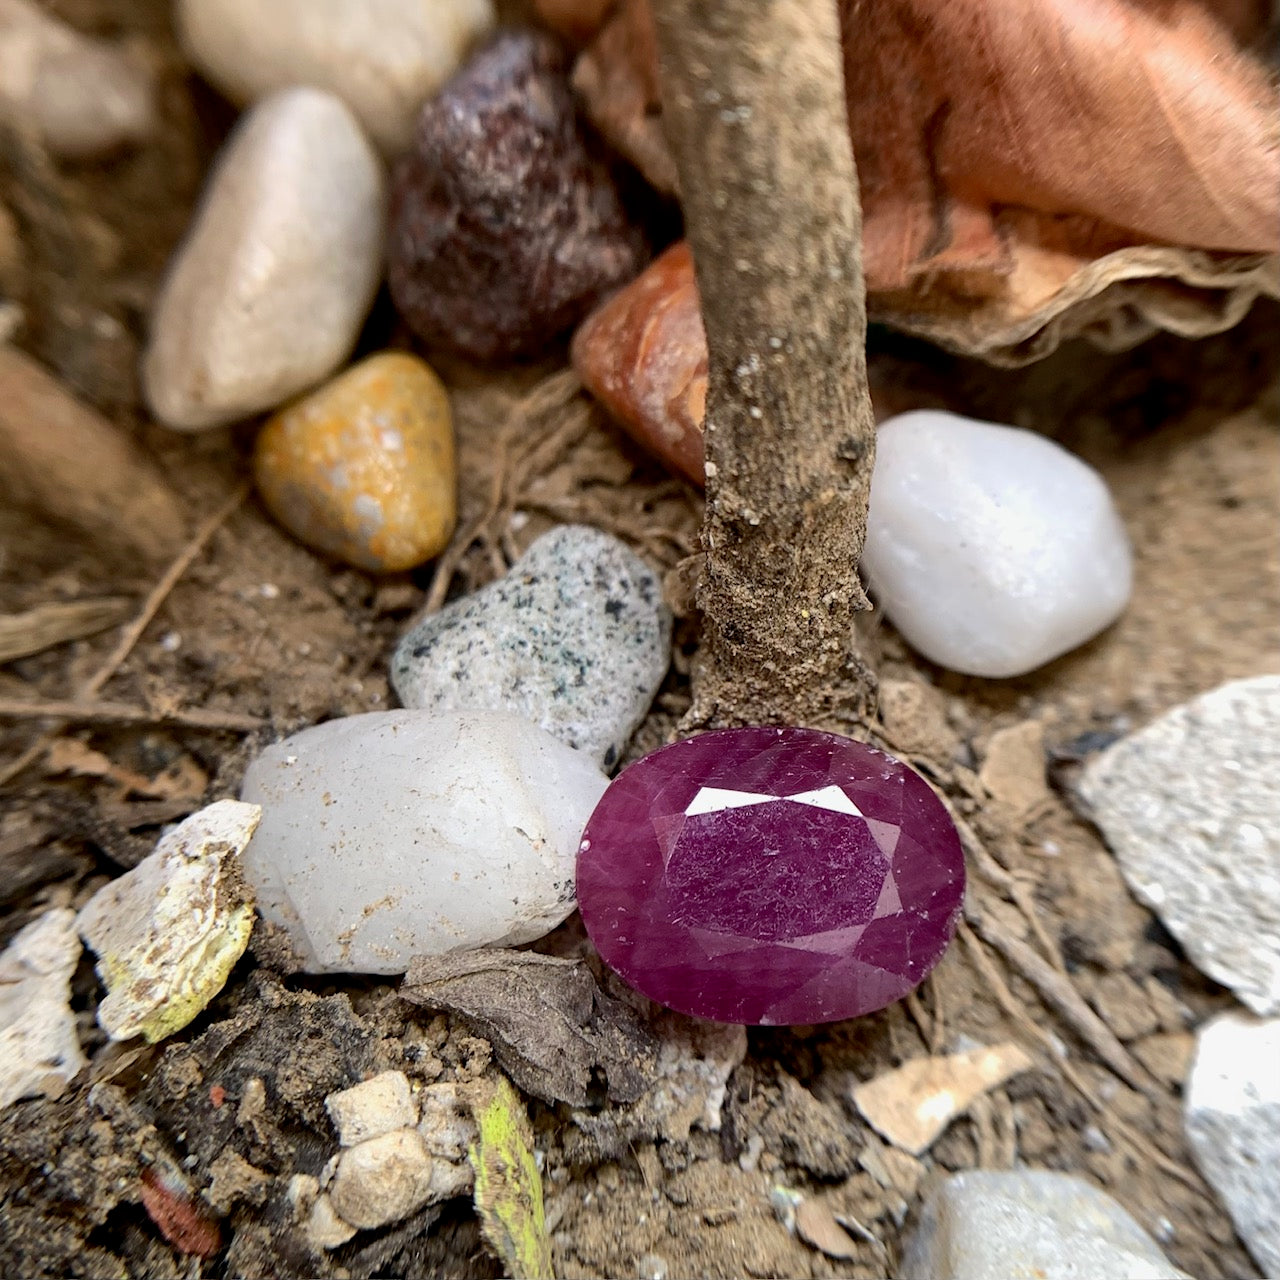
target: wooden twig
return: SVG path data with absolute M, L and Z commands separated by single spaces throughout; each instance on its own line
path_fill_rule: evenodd
M 136 616 L 123 631 L 115 647 L 101 666 L 76 692 L 71 704 L 80 705 L 93 700 L 126 659 L 177 583 L 220 527 L 247 497 L 251 485 L 246 482 L 238 486 L 226 500 L 204 521 L 148 594 Z M 42 734 L 14 760 L 0 770 L 0 787 L 6 784 L 41 757 L 58 731 L 56 727 Z
M 13 348 L 0 346 L 0 485 L 6 501 L 32 513 L 72 527 L 91 541 L 100 554 L 123 566 L 153 565 L 171 556 L 183 543 L 185 521 L 182 507 L 153 461 L 124 433 L 91 408 L 74 398 L 41 366 Z
M 161 725 L 216 731 L 249 732 L 265 727 L 266 722 L 259 718 L 238 713 L 201 709 L 150 709 L 117 702 L 0 698 L 0 719 L 26 720 L 33 719 L 56 719 L 61 721 L 95 724 L 138 724 Z
M 1154 1083 L 1128 1052 L 1107 1025 L 1089 1006 L 1068 979 L 1052 967 L 1030 947 L 1007 931 L 994 920 L 972 907 L 971 903 L 966 905 L 966 917 L 972 927 L 1033 985 L 1039 994 L 1093 1050 L 1102 1062 L 1129 1084 L 1145 1092 L 1154 1092 Z
M 117 624 L 129 611 L 129 601 L 121 596 L 97 599 L 46 603 L 19 614 L 0 615 L 0 664 L 36 654 L 65 643 L 90 636 Z
M 845 729 L 864 718 L 873 700 L 874 680 L 856 648 L 855 614 L 868 607 L 858 579 L 874 450 L 874 427 L 865 366 L 865 306 L 857 177 L 848 130 L 837 0 L 656 0 L 664 126 L 678 168 L 686 228 L 693 250 L 709 356 L 706 417 L 706 511 L 703 529 L 704 570 L 697 595 L 704 625 L 689 726 L 789 722 Z

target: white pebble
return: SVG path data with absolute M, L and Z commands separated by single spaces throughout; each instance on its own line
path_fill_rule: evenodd
M 1195 1056 L 1188 1081 L 1185 1108 L 1185 1126 L 1192 1153 L 1203 1174 L 1225 1204 L 1240 1236 L 1266 1276 L 1280 1276 L 1280 1018 L 1261 1020 L 1233 1011 L 1211 1021 L 1198 1032 Z
M 61 907 L 47 912 L 21 929 L 0 955 L 0 1110 L 23 1098 L 40 1095 L 57 1096 L 86 1063 L 78 1042 L 75 1017 L 69 1006 L 70 982 L 82 951 L 75 929 L 75 912 Z
M 0 119 L 30 131 L 51 153 L 69 159 L 89 159 L 150 137 L 156 127 L 155 77 L 141 57 L 123 48 L 87 36 L 47 14 L 28 0 L 0 0 Z
M 995 679 L 1030 672 L 1090 639 L 1116 619 L 1127 605 L 1132 585 L 1132 557 L 1128 538 L 1103 480 L 1092 468 L 1037 432 L 979 422 L 940 411 L 922 410 L 891 417 L 879 429 L 863 566 L 876 596 L 903 637 L 928 659 L 956 671 Z
M 321 724 L 268 749 L 248 767 L 242 794 L 265 808 L 263 821 L 243 860 L 265 920 L 282 928 L 297 953 L 298 968 L 311 972 L 403 973 L 412 957 L 465 948 L 526 943 L 548 932 L 575 908 L 574 865 L 580 834 L 608 781 L 591 759 L 510 713 L 393 711 L 364 714 Z
M 194 64 L 235 103 L 250 103 L 278 89 L 303 84 L 327 90 L 343 99 L 381 149 L 392 154 L 408 149 L 418 109 L 456 69 L 470 46 L 494 25 L 493 0 L 271 0 L 177 0 L 176 21 L 183 46 Z
M 1103 751 L 1084 769 L 1079 786 L 1132 891 L 1156 912 L 1199 969 L 1228 988 L 1260 1015 L 1280 1014 L 1280 676 L 1272 675 L 1230 682 L 1172 710 Z
M 669 663 L 671 620 L 656 573 L 619 539 L 588 526 L 560 526 L 535 541 L 504 578 L 424 619 L 404 636 L 392 657 L 391 682 L 407 707 L 432 709 L 475 708 L 513 710 L 612 769 L 651 704 Z
M 402 1071 L 388 1070 L 360 1083 L 325 1097 L 325 1106 L 337 1132 L 340 1146 L 349 1147 L 400 1128 L 412 1127 L 418 1123 L 418 1108 L 413 1098 L 409 1082 Z
M 349 356 L 381 278 L 385 195 L 381 162 L 348 109 L 334 95 L 302 87 L 270 96 L 243 117 L 218 159 L 191 227 L 173 262 L 153 314 L 142 374 L 149 404 L 160 421 L 180 430 L 196 430 L 229 423 L 274 407 L 325 377 Z

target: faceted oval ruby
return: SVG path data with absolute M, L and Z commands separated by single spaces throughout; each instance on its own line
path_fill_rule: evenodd
M 586 826 L 577 861 L 577 896 L 585 927 L 603 959 L 643 995 L 681 1012 L 717 1021 L 756 1024 L 807 1024 L 859 1016 L 884 1007 L 915 989 L 940 958 L 957 927 L 964 889 L 964 861 L 958 834 L 944 806 L 920 776 L 894 758 L 852 739 L 808 729 L 755 727 L 706 733 L 666 746 L 628 767 L 609 787 Z

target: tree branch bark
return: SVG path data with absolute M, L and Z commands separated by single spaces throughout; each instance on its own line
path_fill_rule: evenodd
M 706 440 L 707 503 L 703 529 L 705 563 L 698 594 L 704 629 L 687 727 L 752 723 L 794 723 L 845 729 L 870 713 L 875 680 L 859 653 L 854 615 L 868 606 L 856 573 L 864 539 L 875 434 L 865 368 L 865 295 L 861 264 L 861 213 L 846 113 L 836 0 L 655 0 L 665 122 L 679 173 L 687 232 L 692 245 L 709 350 Z

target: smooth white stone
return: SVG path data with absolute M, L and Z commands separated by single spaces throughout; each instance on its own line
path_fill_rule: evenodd
M 895 1274 L 906 1280 L 1008 1280 L 1016 1276 L 1062 1280 L 1189 1280 L 1185 1273 L 1171 1265 L 1152 1239 L 1118 1202 L 1076 1176 L 1040 1170 L 993 1171 L 973 1170 L 951 1175 L 927 1197 L 918 1224 L 907 1243 L 901 1267 Z
M 1174 709 L 1100 753 L 1084 770 L 1078 786 L 1133 892 L 1154 910 L 1200 970 L 1229 988 L 1259 1015 L 1280 1014 L 1280 676 L 1272 675 L 1230 682 Z
M 23 1098 L 40 1095 L 57 1096 L 86 1063 L 79 1045 L 74 1014 L 69 1005 L 71 980 L 82 951 L 75 927 L 75 912 L 59 907 L 45 913 L 19 931 L 0 955 L 0 1110 Z
M 327 376 L 349 356 L 380 281 L 384 235 L 385 185 L 381 162 L 351 112 L 334 95 L 302 87 L 270 96 L 243 117 L 218 159 L 189 232 L 173 262 L 152 316 L 150 342 L 143 364 L 144 387 L 154 415 L 172 428 L 196 430 L 229 423 L 274 407 Z
M 1201 1171 L 1228 1209 L 1237 1231 L 1266 1277 L 1280 1277 L 1280 1018 L 1261 1020 L 1234 1011 L 1220 1016 L 1201 1028 L 1187 1087 L 1184 1124 L 1191 1149 Z
M 1081 645 L 1115 620 L 1127 605 L 1133 580 L 1130 543 L 1103 479 L 1094 469 L 1036 432 L 974 421 L 941 411 L 920 410 L 893 417 L 879 427 L 863 564 L 872 590 L 903 637 L 929 660 L 962 673 L 992 678 L 1022 675 Z
M 123 48 L 87 36 L 47 14 L 28 0 L 0 0 L 0 119 L 31 131 L 51 153 L 69 159 L 89 159 L 152 136 L 157 124 L 154 75 L 142 58 Z
M 494 25 L 493 0 L 178 0 L 175 17 L 181 41 L 192 62 L 230 99 L 244 105 L 276 90 L 302 84 L 328 90 L 344 100 L 379 146 L 392 155 L 408 148 L 418 109 L 456 69 L 471 45 Z
M 592 759 L 512 713 L 392 711 L 347 717 L 303 731 L 263 752 L 249 767 L 241 794 L 264 807 L 264 819 L 242 860 L 265 920 L 284 929 L 301 969 L 311 972 L 403 973 L 412 957 L 471 947 L 515 945 L 537 939 L 567 917 L 575 907 L 575 858 L 582 829 L 608 783 Z
M 560 526 L 535 541 L 505 577 L 425 618 L 404 636 L 393 655 L 390 680 L 406 707 L 435 709 L 476 708 L 513 710 L 612 768 L 649 708 L 669 664 L 671 622 L 657 574 L 619 539 L 588 526 Z

